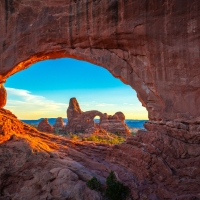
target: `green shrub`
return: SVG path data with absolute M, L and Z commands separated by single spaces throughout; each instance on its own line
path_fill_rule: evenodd
M 54 128 L 54 132 L 55 134 L 59 134 L 59 128 Z
M 107 187 L 106 190 L 106 195 L 108 199 L 109 200 L 126 200 L 128 197 L 130 193 L 129 189 L 128 187 L 123 185 L 124 184 L 118 181 L 117 180 L 115 175 L 113 171 L 112 170 L 109 174 L 109 175 L 106 180 Z
M 125 141 L 125 138 L 116 136 L 112 138 L 104 138 L 96 135 L 92 135 L 86 138 L 81 139 L 84 141 L 92 141 L 97 143 L 101 143 L 114 145 L 115 144 L 119 144 Z
M 94 190 L 99 191 L 101 186 L 101 183 L 96 179 L 98 178 L 94 177 L 93 178 L 87 181 L 87 186 L 92 190 Z
M 70 133 L 70 138 L 73 140 L 78 140 L 79 139 L 78 135 Z

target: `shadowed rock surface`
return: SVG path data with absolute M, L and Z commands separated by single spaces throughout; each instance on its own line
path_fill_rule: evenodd
M 46 133 L 40 132 L 32 127 L 19 121 L 13 114 L 1 108 L 0 114 L 0 184 L 1 198 L 14 200 L 31 199 L 35 200 L 42 199 L 63 199 L 82 200 L 86 199 L 91 200 L 101 200 L 101 194 L 91 190 L 86 185 L 87 180 L 95 176 L 105 185 L 106 178 L 111 170 L 115 171 L 117 178 L 131 189 L 131 193 L 134 199 L 169 199 L 186 200 L 199 199 L 200 165 L 199 157 L 200 155 L 200 138 L 198 137 L 187 139 L 183 137 L 175 139 L 170 136 L 170 130 L 167 126 L 165 130 L 156 131 L 159 129 L 148 131 L 139 131 L 135 137 L 128 138 L 126 142 L 122 144 L 113 146 L 100 144 L 96 144 L 92 142 L 74 142 L 66 138 Z M 181 135 L 175 128 L 176 135 Z
M 89 129 L 96 128 L 103 129 L 112 133 L 116 133 L 117 132 L 125 135 L 130 134 L 130 131 L 128 127 L 125 122 L 124 123 L 125 118 L 124 114 L 122 112 L 118 112 L 116 113 L 112 116 L 105 113 L 104 114 L 96 110 L 89 111 L 83 112 L 81 110 L 78 102 L 75 98 L 71 98 L 69 104 L 69 106 L 67 110 L 67 114 L 68 122 L 66 126 L 66 132 L 84 132 Z M 98 123 L 94 123 L 94 118 L 97 116 L 101 117 L 100 118 L 100 122 Z

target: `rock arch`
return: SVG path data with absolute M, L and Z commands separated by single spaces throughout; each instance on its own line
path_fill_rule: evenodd
M 145 125 L 148 131 L 142 132 L 122 146 L 127 150 L 126 154 L 122 152 L 119 146 L 115 147 L 108 153 L 107 157 L 128 169 L 134 174 L 134 187 L 137 194 L 137 199 L 145 198 L 150 199 L 199 199 L 199 189 L 200 175 L 199 171 L 200 143 L 199 128 L 200 120 L 200 47 L 199 43 L 200 33 L 200 0 L 194 0 L 111 0 L 52 0 L 44 1 L 36 0 L 32 1 L 26 0 L 0 0 L 0 7 L 0 90 L 0 107 L 4 107 L 6 100 L 6 92 L 2 85 L 10 76 L 38 61 L 53 58 L 69 57 L 88 61 L 106 68 L 115 76 L 136 90 L 140 101 L 148 110 L 150 122 Z
M 128 84 L 136 90 L 140 101 L 147 108 L 149 115 L 149 119 L 153 121 L 161 121 L 165 122 L 171 120 L 179 119 L 179 121 L 185 121 L 191 118 L 194 120 L 199 116 L 199 74 L 198 65 L 200 60 L 198 55 L 199 49 L 198 40 L 199 28 L 197 19 L 198 15 L 199 2 L 194 0 L 190 1 L 181 6 L 174 0 L 155 1 L 150 3 L 147 1 L 132 1 L 116 0 L 108 1 L 104 0 L 98 1 L 79 1 L 51 0 L 47 2 L 22 0 L 0 1 L 0 15 L 1 19 L 0 26 L 2 30 L 0 34 L 0 50 L 1 54 L 0 71 L 0 82 L 3 83 L 11 75 L 30 66 L 34 62 L 51 58 L 70 57 L 88 61 L 99 65 L 106 68 L 116 77 L 120 78 L 124 83 Z M 1 108 L 4 104 L 5 103 L 1 103 Z M 194 110 L 194 104 L 197 106 Z
M 93 118 L 94 126 L 98 128 L 100 128 L 100 123 L 102 119 L 103 118 L 99 115 L 95 115 Z M 99 120 L 97 121 L 94 120 Z

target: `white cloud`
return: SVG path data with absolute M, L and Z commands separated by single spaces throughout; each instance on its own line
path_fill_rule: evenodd
M 32 94 L 30 91 L 21 89 L 11 88 L 6 88 L 8 95 L 7 109 L 8 108 L 21 107 L 23 110 L 23 107 L 30 107 L 37 106 L 37 111 L 51 111 L 55 110 L 66 109 L 68 106 L 68 104 L 61 103 L 53 101 L 54 100 L 49 100 L 42 96 Z M 9 97 L 10 96 L 13 98 L 9 99 Z
M 37 95 L 27 90 L 20 89 L 14 88 L 6 88 L 8 95 L 8 99 L 7 104 L 5 108 L 10 110 L 15 114 L 21 119 L 37 119 L 43 117 L 56 117 L 60 116 L 65 117 L 66 115 L 66 111 L 68 107 L 68 98 L 66 104 L 64 103 L 56 102 L 53 100 L 48 99 L 41 95 Z M 118 102 L 112 103 L 106 103 L 100 100 L 98 101 L 85 101 L 79 102 L 80 106 L 83 111 L 96 110 L 98 110 L 102 112 L 109 112 L 109 114 L 111 114 L 110 112 L 114 113 L 115 111 L 120 105 Z M 128 103 L 123 103 L 127 105 L 126 106 L 130 104 Z

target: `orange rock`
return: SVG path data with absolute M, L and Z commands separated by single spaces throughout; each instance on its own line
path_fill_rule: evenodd
M 6 90 L 3 85 L 4 84 L 0 84 L 0 108 L 4 107 L 6 104 L 7 95 Z

